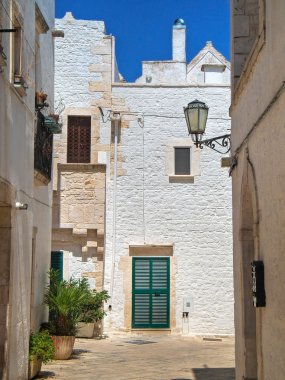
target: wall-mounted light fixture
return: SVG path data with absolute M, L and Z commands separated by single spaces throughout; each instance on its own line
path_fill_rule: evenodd
M 28 204 L 19 202 L 16 202 L 15 204 L 15 208 L 18 210 L 27 210 L 28 208 Z
M 203 149 L 203 144 L 214 150 L 220 153 L 224 154 L 229 152 L 231 147 L 231 135 L 227 134 L 209 139 L 202 140 L 202 137 L 205 132 L 208 114 L 209 107 L 205 103 L 198 100 L 193 100 L 195 101 L 190 102 L 187 107 L 184 107 L 184 112 L 186 120 L 189 133 L 191 137 L 197 148 Z
M 64 38 L 65 35 L 63 30 L 53 28 L 51 32 L 52 33 L 52 37 L 55 38 Z

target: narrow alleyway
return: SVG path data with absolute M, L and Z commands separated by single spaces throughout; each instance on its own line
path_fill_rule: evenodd
M 116 380 L 138 380 L 142 379 L 149 380 L 234 380 L 234 338 L 224 338 L 214 341 L 201 338 L 194 338 L 175 336 L 146 336 L 115 335 L 99 340 L 76 339 L 74 354 L 69 361 L 55 361 L 42 367 L 42 371 L 37 379 L 53 379 Z

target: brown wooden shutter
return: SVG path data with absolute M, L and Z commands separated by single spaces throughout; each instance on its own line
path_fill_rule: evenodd
M 91 134 L 91 117 L 77 116 L 68 116 L 68 128 L 67 151 L 67 163 L 90 163 Z

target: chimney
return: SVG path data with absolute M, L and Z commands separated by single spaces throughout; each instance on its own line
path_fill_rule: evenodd
M 173 47 L 173 61 L 184 62 L 186 62 L 186 28 L 184 20 L 180 18 L 180 19 L 175 20 L 173 27 L 173 37 L 172 41 Z

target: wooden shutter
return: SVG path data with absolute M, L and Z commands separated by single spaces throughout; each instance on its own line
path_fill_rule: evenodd
M 67 151 L 67 163 L 90 163 L 91 137 L 91 117 L 77 116 L 68 116 L 68 128 Z
M 169 268 L 169 258 L 133 258 L 133 310 L 132 312 L 133 328 L 169 328 L 169 299 L 170 295 L 169 288 L 170 277 Z
M 158 326 L 162 325 L 164 326 L 168 326 L 168 291 L 169 283 L 168 275 L 169 277 L 168 269 L 168 265 L 169 259 L 153 259 L 152 262 L 152 316 L 152 326 Z
M 59 251 L 55 251 L 57 252 L 51 252 L 51 269 L 58 270 L 60 275 L 60 278 L 62 281 L 63 277 L 63 252 Z

